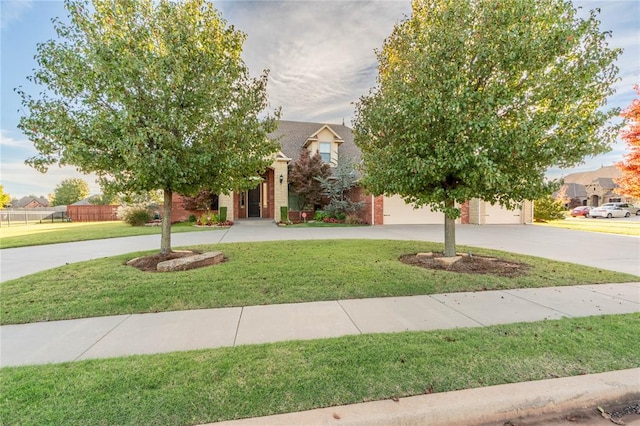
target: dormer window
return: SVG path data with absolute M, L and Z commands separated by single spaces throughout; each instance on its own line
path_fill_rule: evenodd
M 331 162 L 331 143 L 329 142 L 320 142 L 319 145 L 319 152 L 324 162 L 329 163 Z

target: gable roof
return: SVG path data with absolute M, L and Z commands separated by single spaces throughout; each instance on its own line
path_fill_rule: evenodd
M 16 200 L 12 200 L 11 206 L 15 208 L 22 208 L 28 205 L 34 201 L 39 204 L 43 207 L 49 207 L 49 201 L 42 197 L 32 197 L 26 196 Z
M 607 178 L 614 179 L 623 176 L 619 169 L 615 166 L 606 166 L 594 171 L 582 172 L 578 173 L 574 173 L 567 175 L 564 179 L 564 183 L 576 183 L 584 185 L 590 184 L 596 180 L 600 178 Z
M 338 156 L 344 155 L 350 158 L 355 162 L 359 162 L 361 155 L 359 148 L 355 145 L 353 135 L 352 129 L 344 125 L 308 122 L 301 122 L 280 120 L 278 128 L 268 136 L 275 139 L 280 138 L 279 141 L 282 147 L 281 152 L 286 156 L 295 161 L 299 158 L 301 151 L 305 146 L 308 140 L 316 137 L 319 132 L 326 128 L 334 134 L 340 143 L 338 149 Z
M 584 185 L 579 184 L 575 183 L 568 183 L 563 185 L 565 195 L 570 198 L 582 198 L 587 197 L 587 193 Z M 561 193 L 562 189 L 559 191 L 555 194 Z
M 602 188 L 609 189 L 613 189 L 618 187 L 618 186 L 614 181 L 612 178 L 601 177 L 596 179 L 588 185 L 585 186 L 599 186 Z

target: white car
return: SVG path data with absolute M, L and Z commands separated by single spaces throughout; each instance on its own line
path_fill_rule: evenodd
M 589 211 L 589 215 L 593 218 L 600 217 L 606 218 L 619 217 L 630 217 L 630 211 L 615 205 L 608 205 L 606 204 L 599 207 L 593 208 Z

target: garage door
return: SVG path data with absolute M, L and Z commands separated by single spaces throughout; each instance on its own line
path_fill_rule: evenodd
M 485 203 L 485 224 L 521 224 L 521 209 L 511 210 L 506 209 L 499 205 L 492 205 L 488 203 Z
M 427 207 L 417 209 L 413 209 L 413 205 L 406 204 L 400 196 L 384 197 L 383 211 L 384 215 L 384 224 L 444 224 L 444 213 L 431 211 L 431 209 Z

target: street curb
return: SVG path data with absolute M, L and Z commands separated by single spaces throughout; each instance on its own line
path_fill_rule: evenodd
M 387 400 L 340 406 L 264 417 L 214 423 L 218 426 L 241 426 L 268 425 L 272 426 L 315 425 L 350 425 L 385 426 L 436 425 L 465 426 L 493 424 L 502 424 L 507 421 L 529 416 L 544 417 L 603 406 L 621 401 L 640 398 L 640 368 L 595 374 L 502 385 L 402 398 L 397 401 Z

